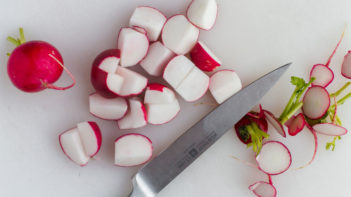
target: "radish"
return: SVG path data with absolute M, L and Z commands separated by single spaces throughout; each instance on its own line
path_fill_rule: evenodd
M 142 93 L 146 87 L 148 82 L 148 79 L 142 75 L 138 73 L 123 67 L 118 67 L 116 74 L 122 77 L 123 79 L 123 83 L 120 89 L 115 93 L 122 97 L 127 97 L 134 96 L 138 95 Z
M 137 26 L 132 26 L 133 29 L 143 34 L 147 34 L 147 32 L 144 28 Z
M 206 30 L 210 30 L 214 25 L 216 20 L 217 14 L 217 4 L 216 0 L 192 0 L 187 10 L 187 17 L 189 21 L 197 27 Z
M 184 15 L 174 15 L 167 20 L 163 28 L 162 33 L 162 40 L 164 45 L 174 52 L 179 55 L 182 55 L 187 53 L 193 48 L 197 41 L 199 34 L 199 30 L 193 25 L 188 21 Z
M 95 122 L 82 122 L 77 125 L 77 127 L 64 132 L 59 135 L 59 141 L 61 148 L 65 154 L 68 158 L 76 163 L 81 166 L 85 166 L 88 162 L 90 158 L 97 154 L 100 149 L 101 145 L 101 134 L 100 130 L 98 126 Z
M 151 159 L 153 151 L 153 148 L 151 140 L 147 137 L 143 135 L 134 133 L 130 133 L 132 134 L 128 134 L 121 136 L 115 140 L 115 165 L 123 167 L 128 167 L 140 165 L 145 163 Z
M 151 44 L 147 55 L 140 63 L 140 66 L 149 74 L 153 76 L 161 76 L 164 69 L 168 62 L 173 58 L 175 54 L 161 43 L 161 42 L 158 41 Z
M 242 84 L 240 79 L 236 72 L 232 70 L 220 70 L 213 74 L 210 79 L 210 84 L 209 89 L 211 93 L 217 102 L 218 103 L 220 104 L 240 90 L 242 89 Z
M 153 104 L 161 104 L 170 103 L 176 99 L 174 92 L 170 89 L 165 86 L 160 84 L 155 83 L 153 84 L 149 84 L 146 89 L 144 99 L 144 103 Z
M 182 55 L 178 55 L 169 61 L 169 62 L 166 66 L 163 73 L 163 78 L 174 88 L 178 87 L 181 83 L 189 74 L 195 66 L 189 59 Z
M 329 123 L 319 123 L 321 124 L 316 124 L 312 127 L 314 131 L 321 134 L 331 136 L 338 136 L 345 135 L 347 133 L 347 129 L 343 127 L 339 126 L 335 124 Z
M 310 78 L 314 77 L 315 79 L 312 83 L 313 86 L 321 86 L 325 88 L 326 87 L 332 82 L 334 78 L 334 74 L 332 70 L 328 67 L 322 64 L 317 64 L 315 65 L 314 65 L 310 73 Z
M 288 148 L 283 144 L 281 142 L 275 141 L 270 141 L 263 144 L 260 154 L 256 155 L 256 159 L 257 163 L 260 170 L 269 175 L 277 175 L 282 173 L 286 171 L 290 166 L 292 161 L 290 152 Z
M 129 24 L 131 26 L 138 26 L 145 29 L 148 37 L 151 42 L 158 40 L 160 34 L 163 26 L 167 19 L 165 15 L 161 12 L 155 8 L 144 6 L 140 6 L 135 9 L 130 19 Z
M 302 108 L 304 115 L 313 120 L 319 119 L 321 118 L 325 115 L 329 108 L 330 104 L 330 98 L 329 94 L 326 89 L 320 86 L 313 86 L 308 89 L 305 94 L 303 99 L 303 103 L 304 103 Z
M 126 115 L 128 109 L 128 105 L 125 99 L 120 97 L 108 99 L 103 97 L 97 93 L 94 93 L 89 96 L 89 103 L 90 113 L 99 118 L 107 120 L 118 120 L 122 118 Z
M 133 129 L 142 127 L 146 125 L 147 123 L 147 115 L 146 110 L 143 104 L 140 100 L 139 98 L 135 97 L 128 99 L 129 105 L 128 111 L 126 115 L 121 119 L 117 121 L 118 127 L 121 129 Z
M 294 136 L 296 135 L 305 127 L 306 123 L 305 119 L 302 113 L 300 113 L 296 116 L 291 118 L 292 119 L 291 122 L 287 123 L 288 131 L 289 135 Z
M 279 120 L 270 112 L 266 110 L 264 110 L 264 114 L 267 120 L 275 129 L 282 137 L 286 137 L 286 133 L 283 126 Z
M 211 72 L 221 65 L 221 63 L 220 61 L 213 53 L 203 42 L 200 41 L 199 40 L 190 52 L 190 56 L 195 65 L 203 71 Z
M 345 55 L 344 60 L 342 65 L 341 74 L 345 77 L 349 79 L 351 79 L 351 51 L 347 51 L 349 52 Z
M 133 66 L 140 62 L 145 56 L 147 53 L 149 46 L 149 41 L 146 35 L 132 28 L 122 28 L 119 33 L 118 37 L 117 48 L 120 49 L 121 53 L 121 59 L 120 64 L 122 67 L 126 67 Z
M 7 63 L 7 67 L 8 75 L 14 85 L 19 89 L 25 92 L 38 92 L 43 90 L 47 88 L 51 89 L 60 90 L 65 90 L 70 88 L 74 86 L 76 82 L 74 76 L 63 65 L 63 60 L 61 55 L 59 51 L 52 45 L 44 41 L 32 41 L 26 42 L 22 28 L 20 28 L 20 38 L 16 39 L 12 37 L 7 38 L 10 42 L 16 45 L 16 48 L 11 53 Z M 64 69 L 74 82 L 70 85 L 65 87 L 60 87 L 53 85 L 60 77 Z
M 277 192 L 275 187 L 271 184 L 266 182 L 260 181 L 249 186 L 249 190 L 253 191 L 254 194 L 259 197 L 276 197 Z

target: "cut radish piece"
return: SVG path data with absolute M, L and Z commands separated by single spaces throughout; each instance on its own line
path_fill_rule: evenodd
M 242 84 L 240 79 L 236 72 L 232 70 L 220 70 L 222 71 L 218 71 L 211 76 L 210 80 L 210 84 L 209 88 L 211 93 L 217 102 L 218 103 L 220 104 L 240 90 L 242 89 Z
M 266 118 L 268 121 L 282 137 L 286 137 L 286 133 L 283 126 L 277 118 L 270 112 L 266 110 L 264 110 L 264 114 Z
M 116 91 L 116 94 L 123 97 L 126 97 L 138 95 L 142 93 L 146 87 L 148 82 L 148 79 L 140 74 L 131 70 L 122 67 L 118 67 L 116 74 L 122 77 L 123 79 L 123 83 L 119 91 Z
M 314 131 L 321 134 L 331 136 L 338 136 L 345 135 L 347 133 L 347 129 L 343 127 L 339 126 L 335 124 L 329 123 L 319 123 L 321 124 L 317 124 L 312 127 Z
M 79 135 L 83 144 L 84 148 L 85 151 L 88 156 L 92 157 L 96 155 L 100 149 L 102 141 L 101 132 L 98 126 L 95 122 L 89 122 L 91 121 L 87 122 L 78 123 L 77 126 L 79 133 Z
M 135 166 L 143 164 L 150 160 L 152 156 L 153 148 L 151 140 L 147 137 L 143 135 L 134 133 L 132 134 L 127 134 L 120 137 L 115 140 L 115 165 L 126 167 Z
M 144 28 L 137 26 L 132 26 L 133 29 L 141 33 L 146 34 L 147 34 L 146 30 Z
M 294 136 L 298 134 L 305 126 L 306 122 L 304 117 L 302 113 L 298 114 L 295 118 L 294 116 L 290 123 L 288 123 L 288 131 L 289 135 Z
M 116 98 L 108 99 L 101 96 L 97 93 L 96 93 L 89 95 L 89 103 L 90 111 L 93 115 L 103 119 L 110 120 L 117 120 L 122 118 L 127 113 L 128 105 L 125 99 L 120 97 Z
M 145 104 L 148 117 L 148 123 L 156 125 L 164 124 L 170 121 L 176 117 L 180 110 L 180 107 L 177 99 L 174 99 L 171 103 L 163 104 Z
M 188 21 L 184 15 L 175 15 L 168 19 L 165 24 L 162 31 L 162 40 L 164 45 L 177 54 L 182 55 L 188 53 L 194 46 L 195 45 L 199 35 L 199 30 L 193 25 Z
M 162 42 L 157 41 L 150 45 L 150 47 L 147 56 L 140 62 L 140 66 L 149 74 L 153 76 L 161 76 L 164 69 L 167 64 L 175 55 L 175 54 L 161 43 Z
M 221 62 L 220 61 L 213 53 L 203 42 L 199 41 L 200 42 L 197 42 L 193 49 L 190 52 L 190 56 L 195 65 L 199 68 L 204 71 L 210 72 L 214 70 L 221 65 Z
M 266 182 L 260 181 L 261 182 L 257 182 L 249 186 L 249 190 L 253 191 L 254 194 L 258 197 L 276 197 L 277 192 L 275 187 L 271 184 Z
M 320 86 L 313 86 L 308 89 L 305 94 L 303 99 L 303 103 L 304 103 L 302 108 L 304 115 L 313 120 L 322 118 L 325 114 L 329 108 L 330 104 L 330 97 L 328 91 L 324 88 Z
M 347 51 L 349 52 L 345 55 L 344 60 L 342 65 L 341 74 L 345 77 L 349 79 L 351 79 L 351 51 Z
M 174 57 L 167 65 L 163 73 L 163 77 L 173 88 L 177 88 L 181 83 L 189 74 L 195 66 L 189 59 L 182 55 L 181 55 Z
M 139 98 L 135 97 L 133 98 L 131 98 L 128 100 L 129 104 L 129 109 L 126 115 L 121 119 L 117 121 L 118 127 L 121 129 L 133 129 L 142 127 L 146 125 L 147 123 L 147 116 L 145 108 L 143 104 L 140 100 Z
M 167 19 L 165 15 L 158 10 L 152 7 L 140 6 L 135 9 L 130 19 L 129 24 L 131 26 L 138 26 L 145 29 L 148 37 L 151 42 L 158 40 L 160 34 L 163 26 Z
M 195 25 L 197 27 L 206 30 L 210 30 L 214 25 L 216 20 L 217 14 L 217 4 L 216 0 L 193 0 L 190 4 L 187 10 L 187 17 L 191 23 Z
M 290 152 L 288 148 L 283 144 L 281 142 L 275 141 L 270 141 L 265 143 L 264 143 L 260 152 L 256 158 L 257 163 L 260 170 L 269 175 L 277 175 L 282 173 L 286 171 L 290 166 L 292 161 Z
M 149 46 L 149 41 L 146 35 L 137 31 L 132 28 L 122 28 L 119 33 L 118 38 L 117 48 L 120 49 L 121 53 L 121 58 L 120 65 L 124 67 L 133 66 L 135 65 L 143 59 L 147 53 Z
M 160 84 L 149 84 L 145 92 L 144 101 L 144 103 L 151 104 L 163 104 L 172 103 L 176 98 L 174 93 L 172 90 L 165 86 Z
M 315 79 L 312 83 L 313 86 L 319 86 L 326 87 L 332 82 L 334 78 L 334 74 L 332 70 L 328 67 L 324 65 L 320 64 L 316 64 L 318 65 L 314 65 L 310 73 L 310 80 L 313 76 Z

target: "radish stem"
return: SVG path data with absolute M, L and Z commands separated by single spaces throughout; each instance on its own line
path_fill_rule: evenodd
M 247 161 L 242 160 L 234 156 L 231 156 L 232 158 L 243 163 L 244 164 L 250 167 L 258 169 L 257 168 L 259 167 L 257 165 Z
M 335 96 L 336 97 L 340 95 L 351 83 L 351 82 L 348 82 L 346 83 L 337 91 L 331 94 L 330 93 L 330 97 L 334 97 Z
M 24 34 L 23 28 L 19 28 L 19 30 L 20 38 L 18 39 L 16 39 L 10 36 L 7 37 L 7 40 L 16 46 L 18 46 L 26 42 L 26 40 Z
M 328 142 L 326 145 L 326 150 L 330 150 L 329 149 L 332 148 L 331 150 L 334 151 L 335 147 L 335 144 L 336 140 L 341 140 L 341 137 L 340 136 L 336 136 L 334 137 L 332 142 Z
M 315 147 L 313 155 L 310 161 L 304 165 L 294 169 L 295 170 L 303 169 L 304 168 L 310 165 L 314 160 L 316 156 L 318 147 L 318 138 L 316 132 L 311 127 L 307 125 L 307 126 L 311 132 L 314 138 Z
M 336 52 L 336 51 L 341 43 L 343 39 L 344 35 L 347 25 L 346 26 L 345 24 L 344 29 L 340 38 L 337 44 L 332 53 L 328 59 L 328 60 L 325 65 L 326 66 L 328 67 L 330 63 L 332 58 Z

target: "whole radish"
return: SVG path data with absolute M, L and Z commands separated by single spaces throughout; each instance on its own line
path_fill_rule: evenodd
M 47 88 L 59 90 L 65 90 L 70 88 L 75 85 L 75 80 L 73 76 L 63 65 L 63 60 L 61 55 L 55 47 L 48 43 L 44 41 L 32 41 L 26 42 L 22 28 L 20 28 L 20 37 L 21 38 L 17 39 L 10 37 L 6 39 L 17 46 L 9 56 L 7 67 L 9 77 L 14 85 L 19 89 L 25 92 L 38 92 L 43 90 Z M 72 79 L 74 83 L 66 87 L 59 87 L 52 84 L 60 78 L 62 73 L 63 69 L 67 72 Z

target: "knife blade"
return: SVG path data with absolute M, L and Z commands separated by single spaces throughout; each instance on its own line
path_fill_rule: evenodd
M 250 110 L 256 105 L 259 101 L 273 86 L 291 65 L 291 62 L 274 70 L 258 79 L 228 99 L 199 121 L 172 143 L 167 149 L 162 152 L 150 162 L 141 168 L 133 178 L 133 189 L 129 196 L 130 197 L 154 197 L 179 174 L 195 160 L 213 144 L 224 134 Z

